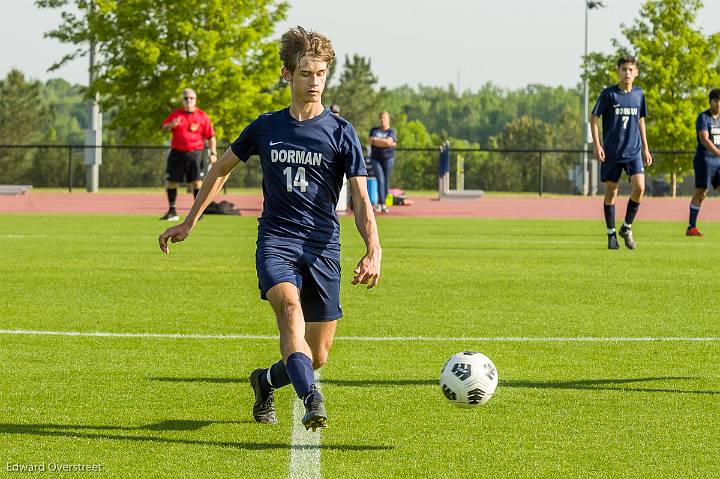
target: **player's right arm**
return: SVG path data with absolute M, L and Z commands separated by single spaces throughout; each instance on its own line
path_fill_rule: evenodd
M 240 160 L 229 147 L 221 158 L 214 164 L 205 178 L 191 209 L 187 216 L 183 222 L 168 229 L 159 236 L 159 244 L 160 248 L 163 253 L 169 253 L 168 240 L 173 243 L 179 242 L 186 239 L 200 215 L 211 202 L 227 180 L 230 174 L 240 161 Z
M 600 94 L 590 114 L 590 125 L 594 154 L 598 161 L 603 162 L 605 161 L 605 152 L 600 140 L 598 121 L 599 118 L 605 114 L 607 114 L 606 109 L 610 100 L 607 97 L 608 93 L 608 89 L 604 89 Z
M 599 162 L 604 162 L 605 158 L 605 153 L 603 148 L 600 142 L 598 120 L 599 117 L 594 115 L 590 115 L 591 135 L 592 133 L 593 147 L 594 153 Z

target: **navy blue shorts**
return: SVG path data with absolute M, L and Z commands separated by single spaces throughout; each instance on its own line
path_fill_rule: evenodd
M 695 174 L 695 184 L 696 188 L 709 189 L 710 187 L 717 188 L 720 186 L 720 158 L 695 157 L 693 162 Z
M 644 174 L 644 166 L 642 161 L 640 158 L 636 158 L 626 161 L 628 162 L 620 162 L 606 159 L 605 161 L 601 163 L 601 182 L 605 182 L 610 181 L 616 183 L 618 182 L 623 171 L 625 171 L 628 177 L 638 174 Z
M 256 254 L 256 267 L 259 283 L 261 298 L 266 300 L 266 293 L 274 286 L 283 282 L 289 282 L 295 285 L 300 291 L 300 300 L 305 322 L 319 322 L 336 320 L 342 317 L 342 310 L 340 302 L 340 264 L 339 260 L 311 251 L 299 244 L 286 242 L 282 244 L 262 242 L 258 240 Z

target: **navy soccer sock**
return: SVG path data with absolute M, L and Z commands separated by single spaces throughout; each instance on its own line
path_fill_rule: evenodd
M 170 209 L 175 209 L 175 205 L 177 194 L 177 188 L 167 188 L 166 191 Z
M 603 204 L 604 208 L 604 213 L 606 224 L 608 235 L 615 234 L 615 205 Z
M 631 199 L 629 199 L 626 212 L 625 221 L 623 226 L 626 228 L 630 228 L 634 220 L 640 205 L 641 204 Z
M 697 219 L 700 209 L 700 205 L 695 205 L 691 203 L 690 206 L 689 224 L 689 228 L 693 228 L 696 227 Z
M 287 358 L 286 367 L 287 374 L 299 398 L 303 399 L 307 393 L 311 392 L 311 387 L 314 383 L 314 373 L 312 365 L 312 361 L 308 356 L 301 352 L 294 352 Z
M 275 363 L 269 368 L 265 369 L 260 378 L 260 384 L 264 391 L 268 391 L 272 389 L 277 389 L 285 386 L 291 383 L 285 365 L 282 360 Z

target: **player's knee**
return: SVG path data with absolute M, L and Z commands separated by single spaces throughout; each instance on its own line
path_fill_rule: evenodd
M 327 362 L 328 358 L 328 351 L 324 350 L 319 351 L 313 351 L 313 369 L 317 370 L 321 368 Z
M 298 301 L 288 300 L 283 304 L 283 308 L 282 308 L 285 318 L 293 318 L 302 317 L 302 310 L 301 305 Z

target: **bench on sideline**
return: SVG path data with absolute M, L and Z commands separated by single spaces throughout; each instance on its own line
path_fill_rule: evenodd
M 33 189 L 32 185 L 0 185 L 0 195 L 11 195 L 15 196 L 23 194 Z

